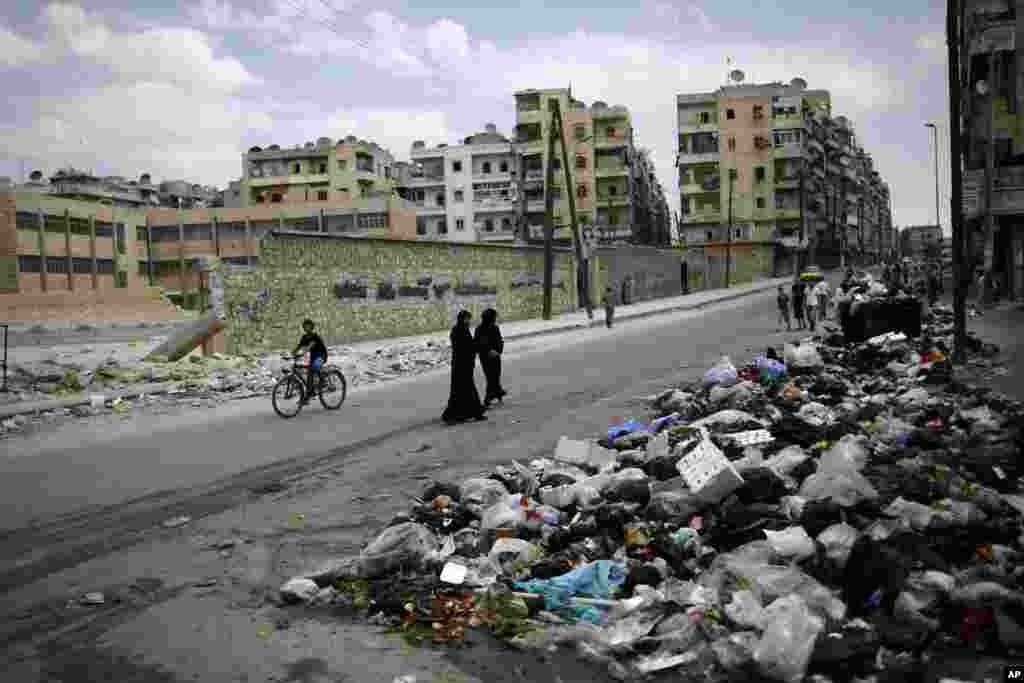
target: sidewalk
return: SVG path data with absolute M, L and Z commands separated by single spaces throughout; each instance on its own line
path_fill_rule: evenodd
M 616 306 L 615 324 L 661 315 L 697 309 L 762 293 L 792 281 L 791 276 L 760 281 L 727 289 L 706 290 L 682 296 L 652 300 Z M 49 411 L 57 411 L 91 404 L 90 394 L 103 395 L 104 400 L 129 399 L 143 395 L 165 394 L 182 386 L 182 382 L 142 384 L 127 389 L 106 393 L 100 388 L 75 397 L 27 402 L 0 406 L 0 421 L 14 416 Z M 500 322 L 505 341 L 511 341 L 604 326 L 604 311 L 599 306 L 594 309 L 594 319 L 589 321 L 585 311 L 564 314 L 551 320 L 536 319 Z M 384 339 L 345 345 L 351 348 L 375 349 L 385 345 L 390 346 L 416 345 L 430 341 L 447 345 L 447 331 L 420 336 Z

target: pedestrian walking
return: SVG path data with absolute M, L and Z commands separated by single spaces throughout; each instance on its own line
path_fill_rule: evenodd
M 792 299 L 793 313 L 799 330 L 803 330 L 805 326 L 805 291 L 803 282 L 797 279 L 792 286 Z
M 814 292 L 812 288 L 808 288 L 805 292 L 804 298 L 805 300 L 805 316 L 809 330 L 813 332 L 816 328 L 817 316 L 817 301 Z
M 606 315 L 606 327 L 610 329 L 612 327 L 615 309 L 615 293 L 612 287 L 608 286 L 606 288 L 603 301 Z
M 812 289 L 812 294 L 817 305 L 818 319 L 823 322 L 826 320 L 830 302 L 830 289 L 828 283 L 823 279 Z
M 782 324 L 785 323 L 787 331 L 792 331 L 790 312 L 790 298 L 786 293 L 783 285 L 778 285 L 777 302 L 779 313 L 779 331 L 781 331 Z
M 456 322 L 450 333 L 452 349 L 452 363 L 450 393 L 448 404 L 442 416 L 445 423 L 449 425 L 473 419 L 478 420 L 485 420 L 485 406 L 481 403 L 474 376 L 477 351 L 470 328 L 471 313 L 465 309 L 458 313 Z
M 489 308 L 481 314 L 481 324 L 476 328 L 474 339 L 486 380 L 485 398 L 483 403 L 484 407 L 488 407 L 492 400 L 496 400 L 503 404 L 503 397 L 508 393 L 501 387 L 501 355 L 503 351 L 504 344 L 500 329 L 497 324 L 497 310 Z

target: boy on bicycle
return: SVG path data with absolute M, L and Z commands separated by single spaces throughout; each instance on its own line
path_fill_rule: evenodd
M 315 324 L 311 319 L 305 319 L 302 324 L 304 333 L 292 354 L 297 354 L 302 350 L 308 348 L 310 355 L 310 361 L 306 394 L 302 400 L 302 404 L 309 403 L 314 393 L 314 381 L 319 375 L 319 371 L 326 361 L 327 357 L 327 348 L 320 336 L 314 332 Z

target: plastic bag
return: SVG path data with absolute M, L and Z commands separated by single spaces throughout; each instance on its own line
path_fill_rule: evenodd
M 813 402 L 804 405 L 798 410 L 797 415 L 800 419 L 809 425 L 820 428 L 832 426 L 835 422 L 835 417 L 832 411 L 821 403 Z
M 509 494 L 505 486 L 500 482 L 493 479 L 477 478 L 472 478 L 463 482 L 460 487 L 460 499 L 462 504 L 469 506 L 477 505 L 485 509 L 493 505 Z
M 899 497 L 883 510 L 884 515 L 900 519 L 908 526 L 918 531 L 926 530 L 930 525 L 935 514 L 931 507 Z
M 664 429 L 683 419 L 682 417 L 677 411 L 670 414 L 653 420 L 648 427 L 648 431 L 655 434 L 659 433 Z
M 768 459 L 763 462 L 764 466 L 767 467 L 783 478 L 788 477 L 794 470 L 807 461 L 810 457 L 801 447 L 793 445 L 783 449 Z
M 792 526 L 784 530 L 776 532 L 769 530 L 764 531 L 768 541 L 777 555 L 784 558 L 793 558 L 800 560 L 815 554 L 815 545 L 813 540 L 801 526 Z
M 723 356 L 717 363 L 706 371 L 703 378 L 703 384 L 706 386 L 718 386 L 729 387 L 739 383 L 738 371 L 727 356 Z
M 797 521 L 801 519 L 808 500 L 798 496 L 785 496 L 780 500 L 781 510 L 785 517 L 791 521 Z
M 489 559 L 497 566 L 501 566 L 511 554 L 513 560 L 525 562 L 533 562 L 540 558 L 540 551 L 538 547 L 522 539 L 514 538 L 503 538 L 496 540 L 488 555 Z
M 820 459 L 818 471 L 836 471 L 846 469 L 852 469 L 856 471 L 862 471 L 867 464 L 868 452 L 861 439 L 852 435 L 846 435 L 832 446 Z
M 799 491 L 799 496 L 811 500 L 825 500 L 830 499 L 843 507 L 852 507 L 864 500 L 872 500 L 878 497 L 878 493 L 868 480 L 855 470 L 844 471 L 818 472 L 806 478 Z
M 572 596 L 586 596 L 599 599 L 609 599 L 613 588 L 625 583 L 626 576 L 624 564 L 608 560 L 597 560 L 555 578 L 513 582 L 514 587 L 519 590 L 543 596 L 546 610 L 556 610 L 570 608 Z
M 527 519 L 527 506 L 522 503 L 527 498 L 520 494 L 511 494 L 486 509 L 483 514 L 481 524 L 482 530 L 489 530 L 501 528 L 517 528 L 524 525 Z
M 855 528 L 844 523 L 840 523 L 828 527 L 818 535 L 817 540 L 825 549 L 826 555 L 839 569 L 845 568 L 855 544 L 860 536 L 860 532 Z
M 424 526 L 412 522 L 408 522 L 387 528 L 362 551 L 359 558 L 360 574 L 368 578 L 374 578 L 385 574 L 404 565 L 418 565 L 438 548 L 438 540 L 434 533 Z
M 798 346 L 786 344 L 784 351 L 784 361 L 787 369 L 805 371 L 821 371 L 824 367 L 824 362 L 820 354 L 817 349 L 816 345 L 807 343 Z
M 824 621 L 812 614 L 804 600 L 797 595 L 790 595 L 778 599 L 766 608 L 764 621 L 765 631 L 754 652 L 754 658 L 763 674 L 785 683 L 798 683 L 803 679 L 818 636 L 824 628 Z
M 731 602 L 725 606 L 725 613 L 732 621 L 741 626 L 762 630 L 765 615 L 763 606 L 752 591 L 742 590 L 733 593 Z
M 635 419 L 625 420 L 622 424 L 609 427 L 607 431 L 607 436 L 609 441 L 613 441 L 620 436 L 632 432 L 640 432 L 649 430 L 643 423 Z
M 741 631 L 716 640 L 710 645 L 720 666 L 727 672 L 735 670 L 745 666 L 753 659 L 753 654 L 759 640 L 757 633 L 747 631 Z

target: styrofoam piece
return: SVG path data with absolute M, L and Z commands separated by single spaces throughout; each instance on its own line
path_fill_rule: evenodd
M 752 430 L 723 435 L 725 437 L 734 440 L 738 445 L 743 447 L 764 444 L 773 442 L 775 439 L 768 430 L 761 429 L 759 430 Z
M 707 433 L 702 430 L 704 438 L 694 449 L 677 463 L 677 468 L 689 489 L 705 502 L 716 503 L 743 485 L 744 481 L 742 477 L 729 460 L 707 437 Z
M 450 562 L 445 564 L 440 576 L 440 580 L 445 583 L 458 585 L 463 583 L 466 578 L 468 570 L 466 566 L 459 564 Z

